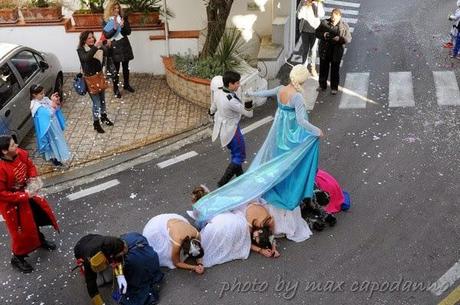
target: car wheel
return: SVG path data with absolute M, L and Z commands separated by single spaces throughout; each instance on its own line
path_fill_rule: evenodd
M 54 92 L 58 92 L 59 96 L 61 97 L 61 101 L 65 100 L 64 99 L 63 90 L 63 77 L 60 73 L 56 79 L 54 89 L 53 93 Z

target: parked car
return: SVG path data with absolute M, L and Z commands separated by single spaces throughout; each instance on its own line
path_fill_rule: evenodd
M 14 136 L 19 143 L 24 139 L 33 126 L 30 109 L 30 85 L 35 84 L 43 86 L 47 97 L 54 92 L 58 92 L 62 100 L 63 82 L 63 74 L 61 64 L 55 55 L 38 51 L 28 47 L 0 42 L 0 134 L 9 134 Z

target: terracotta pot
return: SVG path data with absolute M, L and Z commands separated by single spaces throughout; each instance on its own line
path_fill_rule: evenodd
M 76 13 L 74 12 L 72 16 L 74 20 L 75 24 L 75 29 L 85 29 L 102 30 L 103 14 L 101 13 Z
M 0 9 L 0 24 L 14 24 L 18 22 L 18 9 L 16 8 L 12 9 Z
M 130 12 L 128 16 L 130 25 L 134 28 L 137 27 L 143 27 L 148 26 L 157 25 L 161 24 L 161 21 L 159 17 L 159 12 Z
M 62 19 L 62 6 L 55 6 L 53 7 L 42 8 L 34 7 L 25 7 L 20 9 L 23 15 L 25 23 L 45 23 L 60 22 Z

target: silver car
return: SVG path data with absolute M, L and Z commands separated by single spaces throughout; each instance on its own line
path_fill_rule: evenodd
M 34 84 L 40 85 L 44 87 L 47 97 L 54 92 L 58 92 L 62 100 L 63 80 L 63 74 L 61 64 L 55 55 L 38 51 L 28 47 L 0 42 L 0 134 L 9 134 L 15 136 L 19 144 L 33 127 L 30 108 L 30 87 Z

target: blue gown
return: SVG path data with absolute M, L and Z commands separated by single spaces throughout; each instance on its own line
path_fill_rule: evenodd
M 49 102 L 43 102 L 38 105 L 39 101 L 34 100 L 31 102 L 36 104 L 32 111 L 34 123 L 36 140 L 37 140 L 37 148 L 47 161 L 53 158 L 57 159 L 60 162 L 66 162 L 72 157 L 64 136 L 65 120 L 60 108 L 55 111 L 51 109 Z M 49 99 L 46 96 L 45 99 Z
M 318 137 L 320 133 L 319 129 L 309 123 L 301 93 L 296 93 L 286 105 L 279 102 L 279 91 L 281 86 L 274 89 L 256 92 L 253 96 L 276 96 L 278 108 L 272 125 L 266 139 L 246 173 L 238 177 L 222 187 L 201 198 L 193 207 L 196 212 L 199 223 L 207 220 L 220 213 L 236 208 L 261 197 L 274 206 L 285 209 L 292 210 L 298 206 L 303 198 L 312 196 L 315 177 L 318 165 L 319 143 Z

